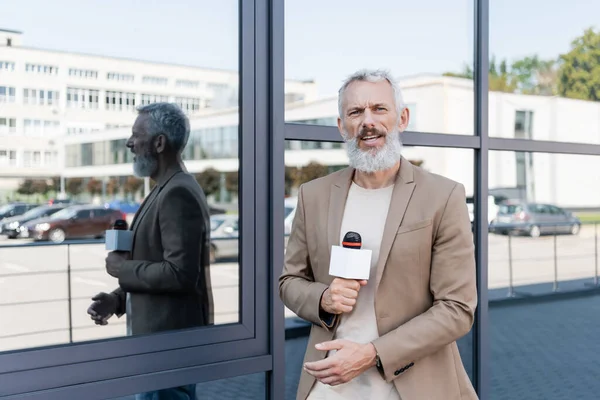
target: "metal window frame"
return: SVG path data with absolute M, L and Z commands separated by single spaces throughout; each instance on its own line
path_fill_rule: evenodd
M 285 334 L 283 305 L 279 299 L 278 280 L 283 262 L 283 229 L 284 159 L 285 140 L 342 142 L 337 127 L 286 123 L 284 119 L 284 0 L 239 0 L 240 146 L 241 252 L 240 323 L 185 331 L 169 332 L 142 337 L 130 337 L 14 352 L 0 354 L 0 397 L 50 400 L 68 398 L 102 399 L 195 382 L 201 382 L 249 374 L 265 372 L 266 398 L 283 400 L 285 391 Z M 474 67 L 475 135 L 411 132 L 403 132 L 403 144 L 413 146 L 470 149 L 474 150 L 475 210 L 475 235 L 479 305 L 473 330 L 473 379 L 480 399 L 488 399 L 491 394 L 489 362 L 491 357 L 487 281 L 488 274 L 487 221 L 488 163 L 490 151 L 517 151 L 587 155 L 600 155 L 600 145 L 516 139 L 490 138 L 488 130 L 489 0 L 473 0 Z
M 270 161 L 271 97 L 283 85 L 271 85 L 273 71 L 267 60 L 273 35 L 270 29 L 271 10 L 280 1 L 256 0 L 238 0 L 239 32 L 240 111 L 239 115 L 240 193 L 240 319 L 239 323 L 138 336 L 13 351 L 0 354 L 0 396 L 52 399 L 73 398 L 74 393 L 86 393 L 86 399 L 102 399 L 111 392 L 111 396 L 125 395 L 157 388 L 272 370 L 270 338 L 284 334 L 283 325 L 271 333 L 271 314 L 255 310 L 270 310 L 273 300 L 269 282 L 272 278 L 270 246 L 260 245 L 270 240 L 270 212 L 271 194 L 269 185 L 259 185 L 258 182 L 269 182 L 271 166 Z M 278 73 L 283 78 L 283 64 Z M 83 390 L 94 387 L 93 392 Z

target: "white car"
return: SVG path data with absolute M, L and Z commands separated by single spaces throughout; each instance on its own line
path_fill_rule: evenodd
M 500 207 L 495 204 L 495 197 L 491 195 L 488 195 L 488 226 L 493 221 L 496 216 Z M 474 223 L 474 201 L 473 197 L 467 197 L 467 205 L 469 216 L 471 222 L 472 228 Z

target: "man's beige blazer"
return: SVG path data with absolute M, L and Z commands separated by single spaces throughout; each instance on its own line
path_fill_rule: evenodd
M 478 399 L 461 360 L 455 341 L 471 331 L 477 302 L 474 245 L 463 185 L 421 169 L 402 158 L 384 230 L 377 267 L 375 311 L 379 336 L 373 343 L 382 361 L 385 380 L 393 383 L 403 400 L 449 400 Z M 304 362 L 324 359 L 326 352 L 315 350 L 315 344 L 333 339 L 341 316 L 328 325 L 320 311 L 321 295 L 334 278 L 328 275 L 331 245 L 339 245 L 340 232 L 345 203 L 354 172 L 353 168 L 348 168 L 302 185 L 299 190 L 298 204 L 286 251 L 284 269 L 279 281 L 280 295 L 285 305 L 300 317 L 313 323 Z M 316 380 L 302 370 L 297 396 L 299 400 L 305 400 Z

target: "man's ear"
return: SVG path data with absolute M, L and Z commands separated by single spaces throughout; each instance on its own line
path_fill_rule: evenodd
M 398 128 L 400 132 L 402 132 L 407 129 L 409 123 L 410 117 L 410 113 L 408 107 L 404 107 L 401 113 L 400 117 L 398 121 Z
M 344 129 L 342 120 L 339 116 L 337 120 L 338 129 L 343 139 L 344 138 L 345 140 L 344 133 Z
M 165 152 L 167 147 L 167 143 L 166 136 L 162 134 L 160 134 L 156 137 L 155 142 L 155 149 L 157 154 L 159 154 Z

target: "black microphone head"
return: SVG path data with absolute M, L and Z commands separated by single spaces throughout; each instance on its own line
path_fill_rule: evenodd
M 126 221 L 122 219 L 119 219 L 114 222 L 113 229 L 118 230 L 127 230 L 128 226 L 127 222 Z
M 342 242 L 342 246 L 345 248 L 360 249 L 362 245 L 362 240 L 360 234 L 356 232 L 348 231 L 345 235 Z

